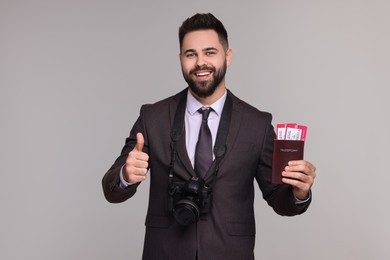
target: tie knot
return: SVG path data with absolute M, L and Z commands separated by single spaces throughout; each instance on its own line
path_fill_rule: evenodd
M 209 107 L 205 107 L 207 108 L 201 108 L 197 111 L 202 114 L 202 120 L 207 121 L 207 120 L 212 109 Z

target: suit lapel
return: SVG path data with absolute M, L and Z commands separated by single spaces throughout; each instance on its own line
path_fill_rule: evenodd
M 183 134 L 180 139 L 177 145 L 177 153 L 178 157 L 186 169 L 186 170 L 192 177 L 196 177 L 197 176 L 194 170 L 188 155 L 188 153 L 186 149 L 185 132 L 183 132 Z
M 221 164 L 224 162 L 229 155 L 231 151 L 235 141 L 240 128 L 241 123 L 242 111 L 242 106 L 240 105 L 240 101 L 238 100 L 231 94 L 233 101 L 232 115 L 231 122 L 229 129 L 229 132 L 226 145 L 227 146 L 227 150 L 225 155 L 221 162 Z

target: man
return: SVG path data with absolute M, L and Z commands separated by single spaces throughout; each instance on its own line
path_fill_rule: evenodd
M 143 256 L 144 260 L 160 259 L 237 260 L 245 260 L 254 259 L 255 232 L 254 201 L 254 180 L 256 180 L 267 203 L 280 215 L 292 216 L 305 212 L 311 201 L 311 189 L 315 176 L 315 166 L 305 160 L 291 161 L 283 173 L 283 184 L 275 185 L 271 183 L 271 172 L 273 145 L 275 134 L 271 121 L 272 117 L 269 113 L 262 112 L 240 100 L 225 88 L 225 71 L 232 61 L 232 51 L 229 47 L 227 33 L 222 23 L 211 14 L 197 14 L 185 20 L 179 30 L 180 52 L 180 61 L 184 78 L 189 87 L 176 95 L 151 105 L 142 106 L 139 117 L 132 129 L 121 154 L 103 178 L 103 188 L 107 201 L 114 203 L 123 202 L 134 195 L 139 184 L 146 179 L 148 169 L 150 169 L 150 193 L 148 210 L 145 223 L 146 227 Z M 199 153 L 198 143 L 203 143 L 204 137 L 211 139 L 209 143 L 214 149 L 214 153 L 207 159 L 207 149 Z M 208 111 L 209 116 L 201 117 L 204 110 Z M 207 170 L 201 174 L 202 167 Z M 211 166 L 207 165 L 207 160 L 211 162 Z

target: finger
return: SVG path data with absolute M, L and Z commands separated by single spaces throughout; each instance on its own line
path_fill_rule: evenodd
M 133 167 L 131 170 L 132 174 L 136 176 L 146 176 L 147 173 L 147 169 L 145 168 L 139 168 Z
M 293 166 L 304 165 L 308 166 L 312 165 L 307 161 L 303 160 L 291 160 L 293 161 L 289 161 L 288 164 L 289 166 Z
M 133 183 L 142 181 L 146 179 L 147 171 L 147 169 L 143 168 L 139 168 L 132 166 L 127 166 L 126 168 L 126 172 L 129 173 L 126 175 L 129 182 Z
M 129 181 L 127 182 L 134 183 L 141 182 L 145 180 L 146 180 L 146 175 L 132 175 L 130 176 L 129 177 Z
M 287 178 L 282 178 L 282 182 L 290 185 L 299 189 L 304 190 L 308 189 L 309 185 L 309 184 L 303 182 L 297 179 Z
M 135 150 L 139 151 L 137 152 L 142 152 L 142 151 L 144 144 L 144 139 L 143 134 L 139 132 L 136 137 L 137 138 L 137 142 L 135 148 Z
M 301 172 L 291 172 L 283 171 L 282 174 L 283 177 L 286 178 L 296 180 L 305 183 L 309 183 L 310 181 L 310 176 L 305 174 Z
M 134 168 L 147 169 L 148 167 L 148 161 L 146 157 L 145 156 L 143 157 L 137 158 L 131 162 L 131 164 Z M 146 155 L 147 157 L 147 154 L 140 154 L 142 155 Z
M 306 166 L 312 170 L 315 171 L 316 169 L 316 167 L 312 164 L 309 162 L 305 160 L 292 160 L 294 161 L 289 161 L 288 164 L 290 166 L 295 166 L 302 165 Z
M 288 171 L 298 171 L 303 172 L 307 174 L 310 174 L 315 173 L 316 169 L 316 167 L 310 163 L 304 160 L 299 160 L 295 161 L 291 161 L 289 162 L 287 167 L 285 167 L 285 170 Z
M 310 174 L 309 168 L 303 165 L 297 165 L 295 166 L 286 166 L 284 170 L 287 172 L 298 172 L 308 174 Z
M 306 191 L 310 189 L 314 183 L 315 175 L 311 176 L 300 172 L 287 172 L 283 171 L 282 174 L 282 182 L 289 184 L 299 189 L 306 190 Z
M 286 167 L 284 172 L 281 174 L 284 175 L 287 177 L 293 178 L 295 179 L 299 179 L 306 182 L 306 178 L 314 179 L 316 177 L 316 173 L 307 168 L 308 167 L 295 166 L 293 167 L 290 166 Z

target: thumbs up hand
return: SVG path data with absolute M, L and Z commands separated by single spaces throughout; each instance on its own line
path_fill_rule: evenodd
M 144 138 L 142 133 L 137 133 L 137 142 L 134 148 L 128 155 L 125 166 L 122 171 L 123 176 L 126 181 L 133 184 L 135 183 L 144 181 L 146 178 L 146 174 L 148 170 L 148 162 L 149 158 L 148 154 L 142 152 L 144 144 Z

